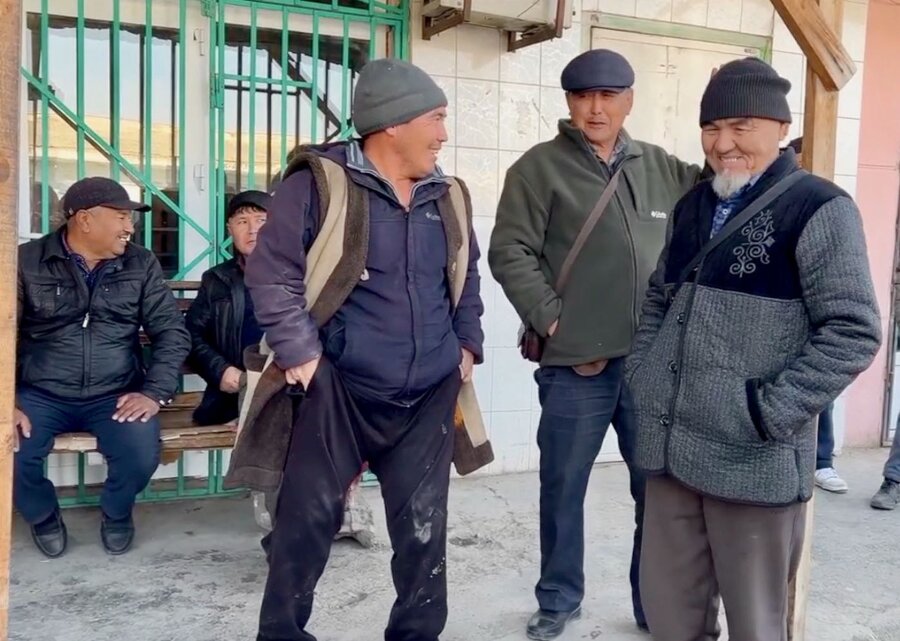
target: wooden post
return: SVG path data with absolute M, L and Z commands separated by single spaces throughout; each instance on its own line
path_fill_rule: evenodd
M 802 160 L 803 167 L 809 171 L 830 180 L 834 178 L 838 108 L 838 91 L 829 89 L 812 65 L 807 65 Z M 788 626 L 788 636 L 791 641 L 805 641 L 808 595 L 811 577 L 814 504 L 814 499 L 807 503 L 805 521 L 805 534 L 799 568 L 789 591 Z M 843 0 L 817 0 L 826 26 L 830 27 L 835 37 L 840 38 L 843 14 Z
M 17 237 L 20 94 L 19 90 L 21 33 L 22 26 L 20 0 L 0 0 L 0 119 L 0 273 L 3 277 L 0 281 L 0 380 L 0 640 L 7 640 L 9 592 L 9 567 L 11 543 L 14 407 L 17 299 L 15 279 L 17 256 Z

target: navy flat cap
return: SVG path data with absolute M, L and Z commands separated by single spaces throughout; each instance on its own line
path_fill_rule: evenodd
M 631 66 L 623 56 L 611 50 L 605 49 L 596 49 L 582 53 L 568 63 L 561 74 L 561 83 L 562 89 L 568 92 L 580 92 L 604 89 L 609 89 L 621 91 L 632 87 L 635 79 L 634 72 Z

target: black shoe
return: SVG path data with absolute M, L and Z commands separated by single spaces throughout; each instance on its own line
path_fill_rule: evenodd
M 549 611 L 540 609 L 532 616 L 527 625 L 526 632 L 526 636 L 530 639 L 537 641 L 546 641 L 558 637 L 564 630 L 568 622 L 581 618 L 581 608 L 580 606 L 573 610 L 566 612 L 561 612 Z
M 649 625 L 645 622 L 638 621 L 636 624 L 639 630 L 645 633 L 650 633 Z
M 119 555 L 123 554 L 129 550 L 133 542 L 135 531 L 133 521 L 130 515 L 126 519 L 115 520 L 108 518 L 104 513 L 101 528 L 101 538 L 105 551 L 112 555 Z
M 38 549 L 45 555 L 50 558 L 56 558 L 60 556 L 65 552 L 67 545 L 67 529 L 61 517 L 61 512 L 57 509 L 52 515 L 40 523 L 31 525 L 31 534 L 34 542 Z

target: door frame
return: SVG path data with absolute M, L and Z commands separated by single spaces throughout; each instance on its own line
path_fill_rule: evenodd
M 760 51 L 760 58 L 771 64 L 773 54 L 772 37 L 673 22 L 630 17 L 606 13 L 598 11 L 586 12 L 582 21 L 583 39 L 589 48 L 591 41 L 591 29 L 598 28 L 672 38 L 743 47 Z

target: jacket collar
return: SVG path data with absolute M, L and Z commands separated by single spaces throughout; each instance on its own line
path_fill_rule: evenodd
M 380 173 L 371 161 L 366 157 L 359 140 L 353 140 L 347 143 L 345 162 L 351 176 L 358 184 L 372 190 L 377 191 L 393 200 L 399 205 L 399 200 L 391 183 L 384 177 Z M 415 183 L 412 189 L 410 208 L 415 207 L 418 203 L 416 196 L 424 193 L 427 195 L 432 191 L 428 188 L 434 185 L 443 186 L 447 184 L 446 174 L 436 165 L 434 172 Z
M 588 154 L 593 158 L 597 158 L 595 150 L 581 130 L 572 124 L 571 119 L 561 119 L 558 124 L 559 136 L 572 142 L 580 149 Z M 624 128 L 619 133 L 617 147 L 621 144 L 622 148 L 620 152 L 620 156 L 617 160 L 620 162 L 624 160 L 642 156 L 643 152 L 641 145 L 634 141 Z
M 741 197 L 739 201 L 743 207 L 748 204 L 783 177 L 800 169 L 795 152 L 790 147 L 781 152 L 779 156 L 758 178 Z M 712 187 L 712 179 L 703 181 L 701 189 L 698 195 L 700 199 L 700 217 L 701 223 L 698 229 L 698 233 L 706 235 L 702 237 L 708 239 L 719 198 Z
M 242 269 L 239 263 L 239 258 L 236 254 L 236 256 L 216 266 L 212 271 L 214 275 L 224 282 L 229 285 L 242 281 Z
M 64 224 L 60 228 L 44 237 L 44 244 L 41 262 L 46 262 L 53 259 L 58 259 L 66 261 L 70 260 L 70 252 L 64 239 L 64 235 L 66 232 L 66 228 Z M 102 261 L 105 264 L 113 264 L 116 271 L 121 268 L 124 260 L 134 251 L 129 243 L 126 247 L 125 253 L 120 256 Z

